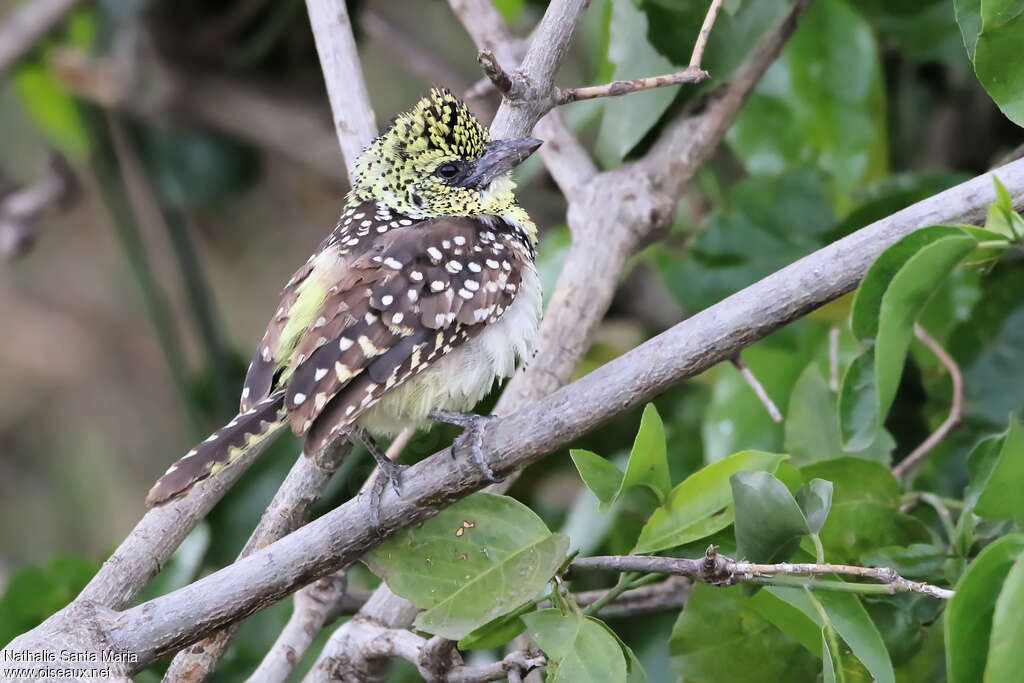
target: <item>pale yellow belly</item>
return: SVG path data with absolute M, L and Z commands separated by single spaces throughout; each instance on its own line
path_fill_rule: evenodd
M 536 272 L 532 267 L 524 271 L 522 284 L 515 300 L 502 317 L 473 339 L 460 346 L 415 377 L 389 392 L 357 420 L 358 425 L 367 429 L 375 436 L 392 437 L 409 425 L 417 429 L 429 428 L 428 412 L 435 409 L 468 412 L 490 391 L 496 380 L 511 376 L 518 362 L 532 355 L 537 340 L 541 308 L 541 289 Z

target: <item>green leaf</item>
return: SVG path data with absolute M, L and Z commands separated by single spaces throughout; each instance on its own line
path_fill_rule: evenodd
M 988 211 L 985 229 L 1011 240 L 1019 240 L 1024 234 L 1024 218 L 1014 210 L 1012 198 L 1008 191 L 999 179 L 993 174 L 993 181 L 997 195 L 997 201 L 988 206 Z
M 889 683 L 895 681 L 895 675 L 882 637 L 857 596 L 851 593 L 822 591 L 814 593 L 813 599 L 817 600 L 824 610 L 832 627 L 849 647 L 853 654 L 863 664 L 878 683 Z M 820 627 L 826 626 L 807 591 L 802 588 L 769 586 L 766 590 L 800 610 Z
M 585 484 L 597 497 L 601 502 L 603 507 L 612 503 L 617 498 L 623 483 L 623 473 L 613 463 L 590 451 L 581 449 L 570 449 L 570 455 L 572 460 Z
M 996 265 L 980 282 L 980 292 L 968 318 L 955 327 L 944 346 L 960 365 L 964 376 L 964 408 L 968 421 L 986 421 L 994 428 L 1005 425 L 1008 413 L 1024 414 L 1024 392 L 1020 391 L 1024 376 L 1024 296 L 1024 268 L 1009 258 Z
M 934 225 L 917 230 L 905 236 L 886 249 L 870 266 L 856 293 L 851 314 L 851 328 L 855 336 L 863 342 L 873 342 L 878 334 L 883 298 L 892 281 L 908 262 L 923 249 L 937 240 L 949 237 L 963 237 L 966 233 L 958 226 Z
M 43 62 L 37 60 L 20 64 L 14 71 L 11 78 L 18 97 L 33 121 L 49 141 L 69 158 L 81 160 L 87 157 L 91 148 L 91 140 L 74 99 L 52 74 Z
M 639 428 L 631 452 L 625 475 L 622 481 L 618 496 L 631 486 L 644 485 L 651 489 L 656 495 L 660 504 L 664 502 L 671 489 L 671 483 L 668 466 L 665 435 L 663 423 L 654 405 L 650 403 L 645 406 Z
M 442 511 L 422 524 L 397 534 L 366 555 L 363 560 L 372 571 L 386 581 L 391 590 L 425 611 L 416 618 L 415 626 L 422 630 L 456 640 L 538 595 L 564 560 L 569 541 L 565 536 L 550 533 L 541 519 L 526 506 L 509 497 L 477 492 Z
M 745 105 L 726 139 L 751 173 L 776 173 L 797 164 L 811 164 L 828 172 L 842 192 L 848 192 L 864 182 L 884 176 L 887 165 L 885 97 L 877 46 L 871 29 L 854 4 L 839 0 L 826 0 L 816 3 L 805 12 L 796 31 L 781 55 L 768 70 Z
M 878 463 L 850 457 L 806 465 L 799 469 L 805 480 L 816 478 L 824 479 L 834 483 L 833 504 L 866 501 L 876 502 L 892 506 L 898 505 L 904 488 L 887 467 Z
M 597 156 L 606 166 L 616 165 L 651 129 L 671 103 L 680 87 L 667 87 L 635 93 L 629 97 L 608 98 L 604 102 L 604 110 L 596 144 Z M 614 66 L 613 80 L 625 80 L 672 72 L 676 69 L 646 41 L 648 19 L 636 6 L 632 0 L 612 0 L 607 58 Z
M 627 680 L 627 664 L 622 650 L 617 641 L 600 621 L 577 614 L 562 614 L 558 609 L 547 609 L 522 616 L 530 636 L 548 656 L 549 662 L 546 681 L 572 683 L 578 681 L 587 681 L 617 683 Z
M 949 556 L 949 552 L 945 547 L 930 543 L 915 543 L 908 546 L 888 546 L 879 548 L 863 555 L 862 560 L 865 564 L 876 567 L 888 567 L 893 569 L 902 576 L 909 578 L 922 578 L 937 576 Z
M 913 233 L 887 249 L 870 268 L 855 300 L 851 318 L 851 327 L 858 338 L 871 345 L 849 367 L 844 377 L 840 400 L 840 421 L 846 450 L 861 450 L 872 443 L 895 397 L 913 332 L 914 323 L 931 297 L 953 269 L 978 244 L 967 232 L 951 226 L 932 226 Z
M 991 519 L 1014 519 L 1019 522 L 1024 521 L 1024 498 L 1021 494 L 1021 485 L 1024 480 L 1024 434 L 1017 419 L 1011 418 L 1008 431 L 997 458 L 974 508 L 974 512 L 980 516 Z
M 1024 549 L 1024 535 L 1015 533 L 1000 538 L 984 548 L 969 566 L 956 584 L 954 596 L 949 602 L 945 616 L 945 634 L 947 673 L 949 683 L 973 683 L 982 680 L 988 655 L 994 614 L 1001 589 L 1005 580 Z M 1014 608 L 1021 609 L 1019 603 Z
M 706 466 L 688 477 L 671 491 L 666 504 L 655 511 L 643 528 L 634 551 L 636 553 L 650 553 L 678 546 L 707 536 L 729 525 L 732 521 L 730 477 L 737 472 L 748 470 L 761 470 L 773 472 L 786 457 L 785 455 L 755 451 L 743 451 Z
M 779 620 L 803 635 L 807 620 L 791 609 L 785 610 L 769 604 L 772 598 L 764 599 L 766 591 L 761 591 L 751 598 L 745 597 L 740 586 L 720 588 L 698 583 L 692 587 L 685 607 L 674 626 L 669 643 L 675 669 L 687 683 L 720 683 L 724 681 L 742 681 L 746 683 L 777 683 L 781 681 L 813 681 L 817 677 L 820 642 L 818 627 L 813 628 L 815 643 L 807 648 L 761 613 L 770 610 L 778 615 Z
M 961 31 L 963 42 L 970 60 L 974 62 L 977 41 L 981 30 L 981 0 L 954 0 L 955 16 Z
M 775 563 L 787 560 L 798 547 L 801 538 L 809 533 L 808 524 L 799 506 L 785 485 L 771 474 L 761 471 L 735 473 L 730 479 L 735 507 L 735 530 L 738 556 L 753 562 Z
M 832 502 L 833 490 L 833 483 L 816 477 L 809 482 L 807 486 L 798 492 L 797 501 L 806 519 L 807 527 L 811 533 L 818 533 L 826 522 Z
M 510 613 L 502 615 L 491 621 L 475 629 L 458 641 L 458 648 L 463 651 L 472 650 L 487 650 L 499 647 L 509 642 L 525 630 L 526 626 L 521 617 L 521 609 Z
M 803 372 L 793 389 L 785 416 L 785 429 L 784 450 L 789 454 L 794 465 L 800 466 L 820 461 L 852 456 L 876 461 L 887 466 L 891 459 L 890 454 L 895 444 L 891 436 L 884 429 L 872 439 L 871 445 L 862 451 L 850 452 L 843 450 L 839 421 L 839 408 L 837 395 L 829 390 L 817 364 L 811 362 Z M 872 397 L 874 392 L 861 392 L 855 394 L 856 398 Z M 875 410 L 873 405 L 863 409 L 873 415 Z
M 977 77 L 1004 114 L 1014 123 L 1024 126 L 1024 53 L 1020 50 L 1021 38 L 1024 33 L 1024 2 L 1020 0 L 985 0 L 980 3 L 981 29 L 978 33 L 972 60 Z
M 860 451 L 870 448 L 875 442 L 879 434 L 881 421 L 879 417 L 881 413 L 875 371 L 875 355 L 873 347 L 869 347 L 855 358 L 844 373 L 841 385 L 839 403 L 839 418 L 843 449 L 854 452 Z
M 1024 575 L 1024 555 L 1018 555 L 1008 573 L 995 605 L 992 629 L 984 680 L 993 683 L 1016 680 L 1024 669 L 1024 650 L 1021 646 L 1024 641 Z
M 912 256 L 893 278 L 883 295 L 879 313 L 878 331 L 875 346 L 875 370 L 879 402 L 879 419 L 888 412 L 898 388 L 906 356 L 913 334 L 914 323 L 932 295 L 960 260 L 974 249 L 977 243 L 969 234 L 963 234 L 940 238 L 922 248 Z
M 646 486 L 657 496 L 659 503 L 663 503 L 671 488 L 663 423 L 653 404 L 647 404 L 642 415 L 641 423 L 634 442 L 624 475 L 613 463 L 590 451 L 574 449 L 570 451 L 572 459 L 585 483 L 601 502 L 601 511 L 607 511 L 613 503 L 621 497 L 626 490 L 634 486 Z

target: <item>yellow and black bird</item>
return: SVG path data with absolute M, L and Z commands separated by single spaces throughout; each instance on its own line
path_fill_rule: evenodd
M 496 379 L 511 376 L 517 361 L 532 354 L 541 312 L 541 290 L 534 264 L 538 228 L 515 199 L 510 171 L 536 150 L 541 141 L 530 138 L 495 141 L 462 102 L 446 90 L 435 89 L 396 119 L 359 157 L 345 208 L 334 230 L 285 286 L 279 305 L 255 353 L 245 381 L 239 415 L 175 463 L 150 491 L 146 502 L 152 506 L 186 492 L 289 424 L 297 435 L 307 434 L 304 455 L 314 455 L 342 434 L 364 441 L 397 491 L 397 467 L 382 454 L 373 437 L 392 436 L 408 426 L 422 428 L 434 419 L 476 429 L 481 418 L 467 413 L 490 389 Z M 488 475 L 495 478 L 475 447 L 473 456 Z

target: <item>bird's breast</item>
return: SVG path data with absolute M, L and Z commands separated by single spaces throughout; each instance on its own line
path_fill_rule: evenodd
M 457 348 L 418 375 L 388 393 L 358 420 L 359 425 L 380 436 L 393 436 L 407 426 L 422 428 L 429 426 L 427 415 L 431 410 L 439 409 L 469 412 L 491 390 L 495 381 L 512 375 L 518 362 L 530 359 L 538 340 L 542 301 L 539 278 L 532 263 L 528 263 L 523 271 L 522 282 L 517 296 L 499 320 L 489 325 L 478 335 Z

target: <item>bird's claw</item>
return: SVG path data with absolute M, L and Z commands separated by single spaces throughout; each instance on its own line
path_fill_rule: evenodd
M 455 425 L 462 428 L 463 432 L 458 438 L 452 448 L 453 457 L 457 455 L 457 450 L 469 448 L 474 462 L 489 480 L 494 483 L 501 483 L 505 479 L 496 475 L 488 463 L 484 460 L 482 448 L 483 432 L 484 427 L 491 421 L 498 418 L 492 415 L 481 415 L 441 410 L 435 410 L 428 413 L 428 418 L 434 421 Z

